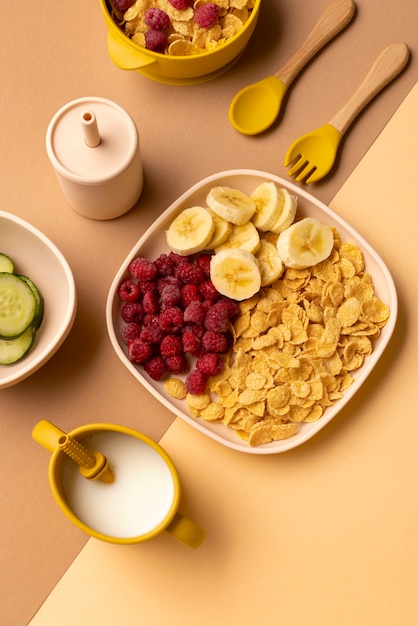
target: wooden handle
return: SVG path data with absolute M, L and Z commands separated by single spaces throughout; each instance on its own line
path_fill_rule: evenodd
M 300 71 L 319 50 L 342 30 L 351 20 L 355 11 L 355 3 L 351 0 L 334 0 L 326 9 L 300 48 L 291 58 L 275 75 L 278 78 L 288 86 L 289 86 Z
M 367 104 L 390 82 L 398 75 L 405 66 L 409 58 L 409 50 L 407 45 L 403 43 L 401 44 L 393 44 L 385 49 L 379 56 L 374 63 L 358 88 L 351 98 L 329 123 L 343 134 L 344 134 L 353 121 Z

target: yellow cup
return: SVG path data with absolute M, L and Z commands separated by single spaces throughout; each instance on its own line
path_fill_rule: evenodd
M 77 527 L 95 538 L 115 544 L 134 544 L 148 540 L 165 531 L 184 544 L 192 548 L 200 547 L 205 537 L 205 531 L 192 521 L 178 512 L 181 493 L 179 476 L 170 457 L 160 445 L 147 436 L 129 428 L 117 425 L 101 423 L 85 425 L 72 430 L 68 435 L 76 439 L 88 450 L 103 453 L 114 476 L 114 481 L 110 484 L 95 480 L 90 480 L 83 476 L 77 463 L 62 450 L 59 443 L 66 433 L 48 421 L 42 419 L 32 431 L 33 439 L 51 452 L 48 475 L 51 490 L 56 501 L 63 512 Z
M 254 31 L 259 15 L 261 0 L 255 0 L 254 7 L 249 18 L 240 31 L 225 42 L 225 44 L 214 50 L 193 55 L 183 56 L 176 56 L 158 53 L 144 48 L 138 45 L 122 32 L 111 16 L 106 0 L 100 0 L 101 9 L 108 28 L 108 52 L 114 64 L 121 69 L 128 70 L 136 70 L 152 80 L 166 84 L 179 85 L 189 85 L 203 82 L 213 79 L 228 69 L 238 59 L 245 49 Z

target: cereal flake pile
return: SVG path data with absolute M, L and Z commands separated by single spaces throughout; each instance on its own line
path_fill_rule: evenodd
M 256 0 L 218 0 L 211 2 L 204 0 L 109 0 L 111 16 L 121 30 L 136 44 L 156 52 L 177 56 L 193 55 L 215 50 L 240 31 L 250 16 Z
M 234 341 L 233 349 L 223 356 L 224 366 L 222 372 L 209 378 L 207 390 L 203 393 L 195 395 L 188 393 L 182 380 L 173 376 L 165 382 L 166 391 L 173 397 L 185 400 L 190 411 L 194 416 L 229 426 L 244 440 L 254 446 L 290 437 L 298 432 L 299 423 L 316 421 L 323 415 L 324 411 L 342 397 L 344 392 L 354 381 L 351 372 L 361 367 L 365 358 L 373 352 L 373 339 L 378 337 L 390 314 L 389 307 L 376 296 L 370 274 L 366 272 L 363 254 L 358 247 L 350 243 L 343 243 L 334 228 L 334 245 L 330 258 L 307 269 L 286 269 L 284 273 L 273 285 L 263 288 L 253 297 L 240 303 L 240 313 L 231 324 Z

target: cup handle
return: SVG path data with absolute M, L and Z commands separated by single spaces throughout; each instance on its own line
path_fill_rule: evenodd
M 130 46 L 120 41 L 120 37 L 111 30 L 108 30 L 108 51 L 111 58 L 115 65 L 121 69 L 128 70 L 135 70 L 150 65 L 155 62 L 153 58 L 149 58 L 137 51 L 132 49 Z
M 207 533 L 194 522 L 179 513 L 176 513 L 173 519 L 165 530 L 176 539 L 186 545 L 194 549 L 198 548 L 203 542 Z
M 66 435 L 66 433 L 54 425 L 50 422 L 46 420 L 42 420 L 36 424 L 32 432 L 32 436 L 35 441 L 44 447 L 51 452 L 52 452 L 58 447 L 60 438 Z

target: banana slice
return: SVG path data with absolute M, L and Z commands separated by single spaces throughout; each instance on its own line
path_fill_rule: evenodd
M 228 239 L 232 233 L 233 229 L 233 224 L 227 221 L 208 209 L 208 210 L 212 217 L 214 225 L 214 232 L 210 241 L 207 245 L 207 250 L 213 250 L 224 243 Z
M 257 208 L 252 220 L 257 229 L 263 232 L 269 232 L 279 233 L 290 225 L 294 220 L 297 208 L 297 197 L 291 194 L 284 188 L 279 188 L 274 182 L 264 182 L 259 185 L 251 195 L 251 198 L 255 201 Z
M 260 246 L 255 255 L 258 262 L 261 276 L 261 287 L 270 285 L 281 276 L 284 270 L 284 265 L 280 257 L 276 246 L 265 240 L 260 240 Z
M 232 248 L 220 251 L 212 256 L 210 270 L 211 280 L 218 291 L 225 296 L 235 300 L 240 301 L 250 298 L 259 291 L 261 284 L 261 277 L 258 263 L 254 255 L 245 250 Z
M 287 229 L 280 233 L 277 243 L 277 250 L 285 266 L 297 269 L 301 269 L 312 266 L 328 258 L 333 248 L 333 234 L 330 227 L 313 218 L 304 218 L 288 227 Z
M 238 225 L 244 224 L 251 219 L 256 210 L 256 203 L 248 196 L 239 190 L 224 186 L 219 186 L 211 189 L 208 194 L 206 200 L 208 207 L 219 216 L 232 223 Z
M 234 248 L 247 250 L 248 252 L 255 253 L 260 245 L 260 238 L 257 230 L 252 222 L 247 222 L 246 224 L 240 225 L 232 225 L 232 232 L 226 241 L 220 246 L 216 247 L 215 252 L 218 252 L 224 249 Z
M 187 255 L 195 253 L 205 249 L 212 237 L 215 228 L 212 217 L 206 208 L 196 206 L 184 210 L 173 220 L 166 234 L 168 246 L 175 252 L 180 255 Z

